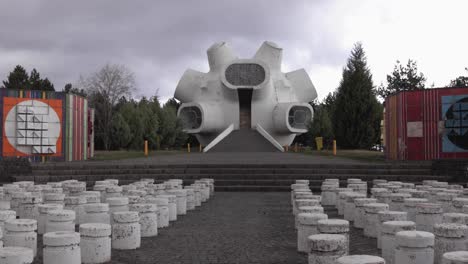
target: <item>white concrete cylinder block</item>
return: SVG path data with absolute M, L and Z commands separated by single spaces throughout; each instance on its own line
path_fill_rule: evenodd
M 139 219 L 141 233 L 141 237 L 152 237 L 157 236 L 158 232 L 158 226 L 157 219 L 158 221 L 157 212 L 157 208 L 156 204 L 145 203 L 147 204 L 134 204 L 130 206 L 130 211 L 134 211 L 139 213 Z
M 38 209 L 39 215 L 37 221 L 39 222 L 37 223 L 38 227 L 37 230 L 38 234 L 42 234 L 41 235 L 45 233 L 45 228 L 47 220 L 48 213 L 51 211 L 56 210 L 62 210 L 64 205 L 60 204 L 40 204 L 39 206 L 38 204 Z
M 389 192 L 388 189 L 380 187 L 377 187 L 383 184 L 377 184 L 377 185 L 370 189 L 371 196 L 374 198 L 375 198 L 375 195 L 380 192 Z
M 347 255 L 349 256 L 345 256 L 338 258 L 334 264 L 386 264 L 385 260 L 382 258 L 377 256 L 367 255 Z
M 86 198 L 81 196 L 68 196 L 70 197 L 65 197 L 65 201 L 64 199 L 65 204 L 64 209 L 67 210 L 71 210 L 75 211 L 76 217 L 76 224 L 78 224 L 82 223 L 85 212 L 84 210 L 84 206 L 86 203 Z
M 391 201 L 389 204 L 389 210 L 396 211 L 403 211 L 404 209 L 404 199 L 413 197 L 412 196 L 412 195 L 408 193 L 391 193 L 390 196 Z
M 347 192 L 339 192 L 338 195 L 337 210 L 338 208 L 338 215 L 344 215 L 344 210 L 347 197 L 350 194 L 355 192 L 351 192 L 345 191 Z
M 10 210 L 11 208 L 10 201 L 8 200 L 0 200 L 0 211 L 6 210 Z
M 340 200 L 339 195 L 340 192 L 352 192 L 352 189 L 348 188 L 337 188 L 333 191 L 335 192 L 335 197 L 336 197 L 334 206 L 338 209 Z
M 318 233 L 323 234 L 337 234 L 345 236 L 346 240 L 346 254 L 350 253 L 349 252 L 349 231 L 350 226 L 349 221 L 340 219 L 328 219 L 324 220 L 319 220 L 318 223 L 317 227 Z
M 467 245 L 468 241 L 468 226 L 463 224 L 447 223 L 441 223 L 434 226 L 435 243 L 434 250 L 435 263 L 442 263 L 442 255 L 447 252 L 453 251 L 466 250 Z
M 401 231 L 396 234 L 396 242 L 397 246 L 395 250 L 395 264 L 427 264 L 434 263 L 434 236 L 432 233 L 421 231 Z
M 324 213 L 324 211 L 323 207 L 319 206 L 300 206 L 302 207 L 298 207 L 297 213 L 295 216 L 295 228 L 297 229 L 299 223 L 298 221 L 298 217 L 297 217 L 299 213 Z
M 468 214 L 460 213 L 444 213 L 442 217 L 442 223 L 451 223 L 464 224 L 464 225 L 468 224 Z
M 348 186 L 349 184 L 360 183 L 362 182 L 362 180 L 358 178 L 348 178 L 347 181 Z
M 378 215 L 379 221 L 377 225 L 377 248 L 381 249 L 381 240 L 382 226 L 384 222 L 393 221 L 406 221 L 407 219 L 407 214 L 406 212 L 398 211 L 380 211 L 382 212 L 378 212 Z
M 193 189 L 185 189 L 187 194 L 187 210 L 194 210 L 195 208 L 195 193 Z
M 83 223 L 95 223 L 110 224 L 110 222 L 109 205 L 106 203 L 94 203 L 90 204 L 86 204 L 84 205 L 84 209 L 86 213 L 82 222 Z
M 418 230 L 429 232 L 433 232 L 433 228 L 435 224 L 442 223 L 443 219 L 443 210 L 441 204 L 433 203 L 422 203 L 417 205 L 416 209 L 417 209 L 416 217 L 415 218 Z
M 75 223 L 76 215 L 75 211 L 71 210 L 53 210 L 48 212 L 45 227 L 45 233 L 49 232 L 62 231 L 75 231 Z
M 316 234 L 308 237 L 308 247 L 306 251 L 308 252 L 308 264 L 336 264 L 335 260 L 345 255 L 347 251 L 347 241 L 345 236 L 337 234 Z
M 295 182 L 296 184 L 300 184 L 309 185 L 310 181 L 309 183 L 309 180 L 300 179 L 296 179 Z
M 143 203 L 145 200 L 145 198 L 138 196 L 131 196 L 127 195 L 124 197 L 127 197 L 129 201 L 129 206 L 130 204 Z
M 177 211 L 176 196 L 174 195 L 159 195 L 161 196 L 157 196 L 157 198 L 163 198 L 168 199 L 169 218 L 169 221 L 176 221 L 177 219 Z
M 136 249 L 140 247 L 141 241 L 141 233 L 139 221 L 139 216 L 137 212 L 126 211 L 128 212 L 117 212 L 113 213 L 112 238 L 112 249 Z
M 321 188 L 321 197 L 322 205 L 327 206 L 334 206 L 336 203 L 336 195 L 335 190 L 339 187 L 335 185 L 322 185 Z
M 415 184 L 413 183 L 403 182 L 402 185 L 403 188 L 412 189 L 416 188 L 415 187 Z
M 452 212 L 464 213 L 467 213 L 468 211 L 466 212 L 464 212 L 463 206 L 468 205 L 468 198 L 461 197 L 457 197 L 452 200 Z
M 388 211 L 389 207 L 388 204 L 378 203 L 369 203 L 371 204 L 366 204 L 364 205 L 365 215 L 365 219 L 364 234 L 366 237 L 377 238 L 377 226 L 379 222 L 379 218 L 378 213 L 381 211 Z
M 299 213 L 297 216 L 298 221 L 297 234 L 297 248 L 298 252 L 307 253 L 308 247 L 308 242 L 307 238 L 311 235 L 318 234 L 317 224 L 319 220 L 328 219 L 328 215 L 321 213 Z
M 62 204 L 64 205 L 65 194 L 61 193 L 48 193 L 44 195 L 44 203 L 47 204 Z
M 0 247 L 0 264 L 30 264 L 33 262 L 34 258 L 33 250 L 29 248 L 23 247 Z
M 101 202 L 105 202 L 106 197 L 105 194 L 106 194 L 106 190 L 109 185 L 95 185 L 94 187 L 93 185 L 93 190 L 96 191 L 100 192 L 100 196 Z
M 49 264 L 81 264 L 80 234 L 76 232 L 68 231 L 59 231 L 55 232 L 51 232 L 44 234 L 43 239 L 43 262 Z
M 420 190 L 416 190 L 412 192 L 411 193 L 412 197 L 415 198 L 423 198 L 428 199 L 429 197 L 429 192 L 427 191 Z
M 468 264 L 468 251 L 451 251 L 453 252 L 448 252 L 443 254 L 443 259 L 441 264 Z
M 366 198 L 366 195 L 361 193 L 356 193 L 351 193 L 346 196 L 346 197 L 343 214 L 344 215 L 344 219 L 348 221 L 354 221 L 355 213 L 356 209 L 355 205 L 354 200 L 360 198 Z
M 21 198 L 18 209 L 18 214 L 19 218 L 30 219 L 37 219 L 39 215 L 38 209 L 38 205 L 42 202 L 42 198 L 38 197 L 31 196 L 29 197 L 25 197 Z
M 361 182 L 363 183 L 348 184 L 348 186 L 347 187 L 352 189 L 354 193 L 355 192 L 360 193 L 365 195 L 366 197 L 367 195 L 367 183 L 365 182 Z
M 20 191 L 22 192 L 17 192 L 11 193 L 11 198 L 10 202 L 11 210 L 14 210 L 17 214 L 18 216 L 19 212 L 19 205 L 22 199 L 26 197 L 30 197 L 33 195 L 29 192 Z
M 373 196 L 375 198 L 376 198 L 378 203 L 384 203 L 389 204 L 391 202 L 391 198 L 390 197 L 392 192 L 390 190 L 386 189 L 375 193 Z
M 113 185 L 117 186 L 119 182 L 119 180 L 117 179 L 106 179 L 105 181 L 112 185 Z
M 80 245 L 81 249 L 81 262 L 87 264 L 107 263 L 111 261 L 111 227 L 109 224 L 95 223 L 87 223 L 85 224 L 81 224 L 79 228 L 81 239 Z
M 373 181 L 372 179 L 372 184 L 375 185 L 382 183 L 387 183 L 388 181 L 384 179 L 374 179 Z
M 128 190 L 127 195 L 130 196 L 136 196 L 143 197 L 147 195 L 147 192 L 143 190 Z
M 312 199 L 295 199 L 294 203 L 293 204 L 293 214 L 297 214 L 298 208 L 298 207 L 309 206 L 320 206 L 320 202 L 318 200 Z
M 81 196 L 85 198 L 86 204 L 101 203 L 101 201 L 100 196 L 97 196 L 93 194 L 82 194 Z
M 106 198 L 106 202 L 105 203 L 109 204 L 109 214 L 112 215 L 112 213 L 117 212 L 128 211 L 129 209 L 129 201 L 127 197 L 112 197 L 110 198 Z
M 15 220 L 10 220 L 5 223 L 5 232 L 3 240 L 5 247 L 24 247 L 29 248 L 33 250 L 33 255 L 36 256 L 37 248 L 37 233 L 35 232 L 37 229 L 37 221 L 32 219 L 13 219 Z
M 185 186 L 185 189 L 188 190 L 190 189 L 193 190 L 194 194 L 194 209 L 202 204 L 201 203 L 201 197 L 200 190 L 197 188 L 193 186 Z M 155 196 L 163 195 L 165 194 L 158 194 Z M 292 199 L 291 202 L 292 204 Z M 292 197 L 292 194 L 291 195 Z
M 437 193 L 443 192 L 447 190 L 444 188 L 438 188 L 434 187 L 426 190 L 429 192 L 429 198 L 428 198 L 430 202 L 434 202 L 432 203 L 438 202 L 437 197 Z
M 4 234 L 5 232 L 5 224 L 7 221 L 16 219 L 16 212 L 12 210 L 3 210 L 1 211 L 0 212 L 0 225 L 1 233 Z
M 444 209 L 444 212 L 453 212 L 453 208 L 452 203 L 453 199 L 457 198 L 458 196 L 458 194 L 456 193 L 444 192 L 440 192 L 436 194 L 437 203 L 440 203 Z
M 186 215 L 187 209 L 187 194 L 186 190 L 182 189 L 178 189 L 176 190 L 172 190 L 168 191 L 169 194 L 177 196 L 176 197 L 176 201 L 177 215 Z
M 86 191 L 86 185 L 84 182 L 83 184 L 79 184 L 73 185 L 68 186 L 68 195 L 71 196 L 79 196 L 84 192 Z
M 373 198 L 357 198 L 354 200 L 356 211 L 355 209 L 354 215 L 353 226 L 360 229 L 364 228 L 365 224 L 365 214 L 364 205 L 367 204 L 373 203 L 377 203 L 377 199 Z
M 168 205 L 169 203 L 167 198 L 156 198 L 154 199 L 156 206 L 157 204 L 158 212 L 157 210 L 158 220 L 158 228 L 162 228 L 170 226 L 169 225 L 169 209 Z
M 115 185 L 111 185 L 113 186 L 107 186 L 106 189 L 105 194 L 104 192 L 105 200 L 109 199 L 107 198 L 122 197 L 122 187 Z
M 382 257 L 386 260 L 387 264 L 396 264 L 394 260 L 394 256 L 396 247 L 396 233 L 403 231 L 416 231 L 416 224 L 411 221 L 388 221 L 382 223 L 381 241 Z
M 404 206 L 403 211 L 405 211 L 408 213 L 408 217 L 407 217 L 409 221 L 415 221 L 417 210 L 417 204 L 423 203 L 427 203 L 430 202 L 426 199 L 422 198 L 405 198 L 404 201 Z
M 23 188 L 27 189 L 27 188 L 32 186 L 34 185 L 34 181 L 18 181 L 13 183 L 13 184 L 17 185 L 21 188 Z

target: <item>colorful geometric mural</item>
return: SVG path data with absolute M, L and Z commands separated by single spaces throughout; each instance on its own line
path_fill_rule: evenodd
M 402 160 L 421 160 L 444 159 L 453 159 L 468 158 L 468 88 L 438 88 L 436 89 L 429 89 L 403 92 L 387 97 L 385 103 L 385 151 L 387 159 Z
M 56 160 L 60 161 L 85 160 L 94 154 L 93 134 L 94 110 L 88 108 L 87 99 L 80 96 L 58 92 L 24 91 L 0 89 L 0 109 L 2 120 L 0 126 L 2 133 L 0 144 L 1 150 L 0 157 L 28 157 L 32 161 Z

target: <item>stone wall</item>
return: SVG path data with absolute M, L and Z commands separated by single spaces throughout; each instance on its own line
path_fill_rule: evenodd
M 32 171 L 31 165 L 28 159 L 27 158 L 5 157 L 1 159 L 0 160 L 0 181 L 3 182 L 8 182 L 12 181 L 11 176 L 15 175 L 24 174 L 30 174 Z

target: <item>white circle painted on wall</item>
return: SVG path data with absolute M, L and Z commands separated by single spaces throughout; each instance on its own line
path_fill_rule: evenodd
M 23 101 L 13 106 L 6 116 L 4 130 L 5 135 L 9 143 L 18 151 L 29 155 L 33 154 L 33 146 L 51 145 L 55 148 L 56 144 L 61 132 L 61 121 L 55 110 L 46 103 L 41 101 L 32 99 Z M 45 129 L 40 130 L 40 142 L 38 145 L 35 141 L 33 144 L 18 144 L 18 132 L 33 131 L 38 131 L 33 129 L 29 130 L 24 127 L 19 127 L 21 122 L 18 117 L 21 113 L 20 109 L 29 109 L 31 112 L 27 115 L 36 116 L 47 125 L 44 125 Z

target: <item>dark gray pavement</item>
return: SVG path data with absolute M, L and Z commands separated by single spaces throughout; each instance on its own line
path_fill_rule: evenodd
M 307 263 L 307 255 L 296 252 L 296 233 L 294 227 L 294 222 L 289 201 L 290 193 L 264 193 L 248 192 L 240 193 L 216 193 L 213 198 L 194 211 L 190 211 L 187 215 L 181 217 L 168 228 L 160 229 L 157 237 L 142 239 L 141 249 L 136 250 L 122 251 L 112 250 L 112 263 L 127 263 L 150 264 L 154 263 L 177 264 L 225 264 L 246 263 L 253 264 L 294 263 L 303 264 Z M 361 230 L 351 229 L 351 254 L 380 254 L 376 247 L 376 240 L 363 237 Z M 336 210 L 326 210 L 330 218 L 336 218 Z M 35 263 L 42 263 L 40 253 Z

